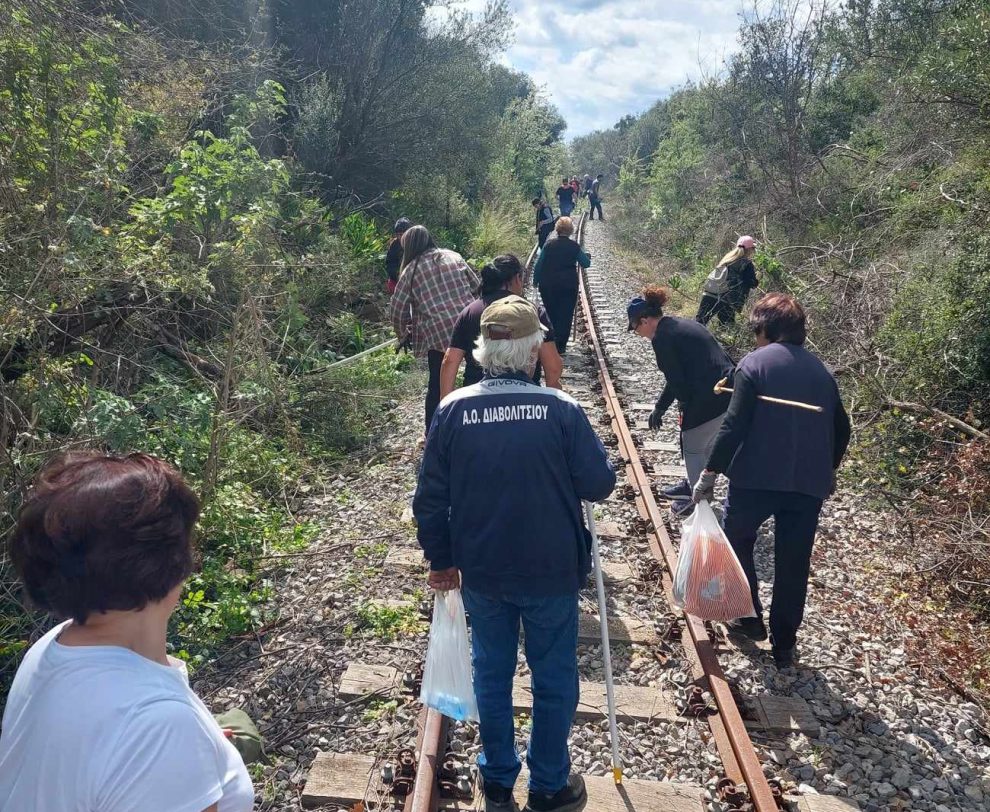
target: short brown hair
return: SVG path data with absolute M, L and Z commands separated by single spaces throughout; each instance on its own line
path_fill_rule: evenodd
M 93 451 L 61 456 L 42 470 L 21 510 L 10 546 L 13 563 L 34 605 L 48 612 L 84 624 L 91 614 L 114 610 L 137 610 L 162 599 L 191 573 L 193 566 L 191 535 L 201 507 L 197 498 L 172 466 L 147 454 L 112 456 Z
M 749 324 L 754 333 L 761 333 L 770 343 L 781 342 L 803 345 L 806 338 L 806 316 L 803 308 L 796 298 L 787 294 L 778 292 L 767 294 L 756 303 L 749 317 Z

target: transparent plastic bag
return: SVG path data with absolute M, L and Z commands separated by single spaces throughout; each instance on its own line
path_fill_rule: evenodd
M 465 612 L 459 589 L 436 593 L 433 616 L 420 698 L 420 702 L 457 721 L 478 721 L 478 711 L 472 682 L 471 659 Z
M 673 585 L 674 603 L 690 614 L 703 620 L 722 621 L 755 616 L 748 580 L 708 501 L 704 500 L 698 504 L 690 517 L 683 522 L 680 547 Z

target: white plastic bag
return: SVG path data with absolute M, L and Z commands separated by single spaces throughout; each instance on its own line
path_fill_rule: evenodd
M 683 522 L 681 540 L 673 586 L 674 604 L 702 620 L 722 621 L 755 616 L 751 593 L 747 578 L 708 501 L 704 500 L 698 504 L 690 517 Z
M 479 721 L 476 699 L 472 682 L 471 659 L 465 612 L 462 601 L 460 589 L 436 593 L 434 609 L 420 699 L 422 703 L 453 719 L 460 721 Z

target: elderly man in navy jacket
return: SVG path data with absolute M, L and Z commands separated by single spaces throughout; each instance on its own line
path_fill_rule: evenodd
M 741 360 L 734 374 L 732 399 L 704 470 L 694 489 L 694 502 L 711 498 L 718 473 L 725 473 L 730 483 L 725 507 L 724 530 L 748 577 L 757 617 L 734 620 L 729 632 L 756 640 L 767 639 L 754 560 L 754 549 L 760 525 L 773 515 L 775 559 L 770 626 L 773 656 L 779 668 L 793 665 L 798 628 L 803 618 L 814 538 L 822 503 L 834 491 L 835 475 L 850 440 L 850 422 L 841 400 L 837 383 L 821 361 L 803 347 L 806 335 L 805 312 L 798 301 L 785 293 L 770 293 L 756 304 L 749 319 L 759 347 Z M 820 406 L 820 413 L 761 400 L 762 395 Z
M 442 400 L 429 432 L 413 507 L 420 543 L 431 566 L 429 586 L 441 590 L 462 587 L 465 606 L 471 617 L 474 670 L 483 752 L 479 758 L 488 812 L 515 812 L 511 791 L 521 767 L 514 743 L 512 683 L 516 669 L 520 621 L 525 632 L 525 652 L 532 676 L 533 710 L 528 759 L 531 786 L 526 810 L 577 812 L 588 802 L 582 779 L 571 774 L 567 740 L 578 701 L 577 641 L 579 592 L 590 570 L 590 538 L 583 524 L 581 500 L 600 501 L 612 492 L 616 479 L 605 450 L 579 405 L 566 393 L 532 384 L 531 376 L 544 335 L 534 306 L 516 295 L 493 302 L 484 312 L 475 356 L 486 375 L 480 383 L 457 390 Z

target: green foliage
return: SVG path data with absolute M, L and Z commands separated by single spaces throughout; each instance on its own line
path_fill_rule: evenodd
M 559 146 L 558 138 L 565 125 L 558 112 L 535 92 L 531 92 L 527 97 L 513 100 L 506 109 L 496 129 L 496 156 L 489 173 L 490 183 L 497 189 L 508 186 L 513 190 L 512 198 L 530 199 L 544 190 L 544 178 L 562 176 L 564 156 Z
M 398 606 L 370 603 L 365 603 L 358 608 L 357 613 L 358 623 L 355 630 L 374 637 L 384 642 L 391 642 L 401 635 L 421 633 L 425 624 L 420 618 L 418 608 L 413 605 L 405 606 Z
M 340 226 L 340 233 L 345 243 L 354 257 L 367 260 L 378 256 L 385 248 L 386 238 L 379 233 L 372 220 L 358 211 L 345 217 Z
M 367 724 L 379 721 L 383 718 L 390 717 L 395 713 L 398 708 L 398 700 L 393 699 L 389 700 L 379 698 L 375 698 L 370 701 L 361 716 L 363 722 Z
M 7 532 L 29 481 L 50 456 L 72 447 L 149 452 L 176 464 L 205 502 L 198 537 L 202 569 L 190 580 L 172 624 L 169 645 L 194 664 L 204 661 L 230 635 L 246 632 L 265 621 L 275 554 L 303 546 L 319 529 L 293 519 L 306 491 L 338 461 L 369 445 L 407 381 L 412 359 L 386 351 L 344 368 L 329 365 L 385 338 L 381 220 L 403 213 L 429 226 L 439 244 L 487 256 L 528 247 L 531 208 L 518 192 L 561 161 L 563 121 L 525 76 L 501 66 L 495 56 L 508 34 L 509 8 L 499 1 L 480 14 L 427 15 L 432 2 L 294 4 L 282 0 L 260 7 L 209 0 L 198 23 L 159 3 L 107 9 L 94 17 L 90 3 L 17 3 L 0 16 L 0 231 L 0 365 L 4 383 L 0 480 Z M 0 656 L 13 662 L 38 621 L 19 602 L 8 560 L 0 555 Z
M 251 278 L 247 269 L 270 260 L 283 212 L 283 199 L 290 194 L 290 171 L 284 160 L 264 160 L 251 139 L 250 128 L 257 120 L 281 114 L 284 109 L 283 89 L 275 83 L 265 83 L 253 97 L 236 96 L 233 101 L 235 112 L 229 134 L 225 138 L 208 131 L 200 131 L 181 148 L 177 158 L 164 169 L 171 186 L 168 194 L 140 199 L 128 211 L 133 219 L 119 234 L 118 246 L 131 272 L 188 293 L 208 293 L 212 289 L 207 275 L 210 270 L 228 269 Z
M 898 293 L 878 337 L 897 361 L 900 389 L 907 399 L 931 400 L 934 395 L 942 406 L 961 413 L 978 405 L 980 412 L 990 407 L 986 394 L 990 389 L 990 272 L 990 237 L 982 233 L 968 236 L 944 265 L 929 266 L 912 275 Z
M 922 95 L 977 113 L 985 122 L 990 115 L 990 68 L 987 63 L 987 54 L 990 50 L 990 8 L 979 0 L 965 0 L 954 4 L 940 20 L 940 26 L 935 36 L 939 46 L 925 49 L 919 61 L 915 76 L 917 89 Z
M 484 203 L 468 243 L 469 263 L 479 268 L 492 258 L 502 253 L 514 253 L 524 262 L 532 241 L 531 218 L 525 216 L 531 211 L 531 205 L 522 199 L 514 201 L 513 207 L 503 203 Z

